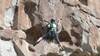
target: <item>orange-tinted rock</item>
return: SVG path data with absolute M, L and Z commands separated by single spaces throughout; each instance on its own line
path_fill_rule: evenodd
M 52 16 L 51 11 L 49 8 L 49 5 L 48 0 L 40 0 L 39 6 L 40 4 L 39 9 L 40 14 L 44 20 L 49 21 L 50 20 Z
M 18 24 L 17 28 L 20 29 L 26 30 L 30 28 L 31 26 L 31 22 L 28 16 L 25 12 L 24 7 L 25 9 L 25 4 L 24 6 L 25 1 L 23 0 L 19 0 L 18 9 L 18 22 L 17 26 Z
M 0 34 L 1 32 L 0 37 L 1 38 L 5 40 L 6 39 L 10 40 L 15 38 L 16 40 L 16 38 L 21 39 L 26 39 L 26 34 L 21 30 L 16 30 L 6 29 L 4 30 L 0 30 Z

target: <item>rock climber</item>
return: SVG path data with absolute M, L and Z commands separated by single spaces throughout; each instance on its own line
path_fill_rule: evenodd
M 45 36 L 43 37 L 40 37 L 37 41 L 36 43 L 38 43 L 44 38 L 44 39 L 52 41 L 55 40 L 59 47 L 60 45 L 61 47 L 60 42 L 58 36 L 57 30 L 58 32 L 58 26 L 55 19 L 51 19 L 48 25 L 47 26 L 47 32 Z
M 58 36 L 57 29 L 58 31 L 57 26 L 57 24 L 54 19 L 51 19 L 50 23 L 47 25 L 48 29 L 47 32 L 47 36 L 50 41 L 52 41 L 54 38 L 58 44 L 60 42 Z

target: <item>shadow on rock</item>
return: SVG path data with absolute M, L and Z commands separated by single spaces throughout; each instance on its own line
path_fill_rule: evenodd
M 13 41 L 15 52 L 16 50 L 17 56 L 25 56 L 15 43 Z
M 23 4 L 25 4 L 24 11 L 25 9 L 25 12 L 28 16 L 31 22 L 32 26 L 34 26 L 35 20 L 36 19 L 38 19 L 40 21 L 41 20 L 42 22 L 42 18 L 40 14 L 38 13 L 36 13 L 38 9 L 35 7 L 39 6 L 35 3 L 31 1 L 27 1 Z
M 79 50 L 77 50 L 73 52 L 70 56 L 90 56 L 87 52 L 83 52 Z
M 82 45 L 81 44 L 82 38 L 79 33 L 75 32 L 72 28 L 71 33 L 71 35 L 75 37 L 77 40 L 77 42 L 75 44 L 78 46 Z
M 57 54 L 58 53 L 49 53 L 46 55 L 39 55 L 42 56 L 62 56 Z
M 24 9 L 26 14 L 28 14 L 29 17 L 32 25 L 34 24 L 34 22 L 35 16 L 34 18 L 33 14 L 36 10 L 36 3 L 35 3 L 31 1 L 27 1 L 24 3 L 25 5 Z
M 70 42 L 70 44 L 74 44 L 73 43 L 71 40 L 71 38 L 67 31 L 61 31 L 59 34 L 59 38 L 61 42 Z
M 99 54 L 97 55 L 100 56 L 100 47 L 97 48 Z
M 34 44 L 38 39 L 38 38 L 42 36 L 42 31 L 41 24 L 37 24 L 39 25 L 34 26 L 29 29 L 25 31 L 27 36 L 26 41 L 31 44 Z

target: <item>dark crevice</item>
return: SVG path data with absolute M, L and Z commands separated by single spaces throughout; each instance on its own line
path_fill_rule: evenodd
M 61 31 L 59 34 L 59 40 L 62 42 L 70 42 L 68 43 L 73 44 L 70 36 L 68 32 L 64 31 Z
M 36 3 L 35 3 L 31 1 L 27 1 L 23 4 L 25 5 L 24 10 L 25 12 L 28 16 L 31 22 L 32 26 L 33 26 L 35 18 L 34 15 L 33 15 L 36 10 Z
M 3 27 L 0 27 L 0 30 L 3 30 Z
M 18 29 L 17 25 L 18 23 L 18 6 L 15 6 L 15 9 L 13 22 L 13 26 L 10 27 L 15 30 L 16 29 Z
M 32 47 L 34 46 L 28 46 L 28 48 L 31 52 L 35 52 L 34 48 Z
M 13 41 L 15 52 L 16 50 L 17 56 L 25 56 L 22 52 L 18 47 L 14 41 Z
M 61 0 L 62 4 L 67 4 L 65 5 L 73 7 L 78 5 L 79 4 L 73 5 L 67 2 L 64 2 L 64 0 Z
M 97 28 L 100 28 L 100 26 L 96 25 Z
M 42 36 L 42 31 L 41 24 L 37 24 L 39 25 L 34 26 L 27 30 L 25 32 L 27 36 L 26 41 L 31 44 L 34 44 L 38 39 L 38 38 Z
M 0 39 L 6 41 L 12 40 L 10 38 L 6 38 L 1 36 Z
M 87 6 L 88 6 L 88 0 L 79 0 L 81 3 Z
M 75 32 L 72 28 L 71 33 L 71 35 L 75 37 L 77 39 L 77 43 L 76 41 L 75 45 L 80 46 L 81 45 L 82 37 L 80 34 L 82 33 L 79 33 Z
M 24 7 L 24 10 L 26 14 L 27 14 L 31 22 L 31 25 L 34 26 L 34 23 L 35 23 L 35 19 L 37 19 L 38 18 L 39 20 L 42 21 L 42 18 L 41 15 L 37 12 L 37 8 L 36 7 L 38 7 L 39 5 L 37 5 L 37 4 L 31 1 L 27 1 L 24 3 L 25 7 Z M 38 17 L 36 18 L 36 17 Z
M 46 55 L 40 55 L 43 56 L 62 56 L 57 53 L 49 53 Z
M 83 29 L 78 21 L 73 18 L 71 18 L 72 25 L 71 34 L 71 35 L 77 39 L 77 42 L 75 44 L 78 46 L 82 45 L 81 44 L 82 39 L 82 35 Z
M 80 8 L 81 11 L 85 13 L 90 15 L 91 16 L 95 17 L 95 15 L 91 13 L 89 13 L 89 12 L 84 10 Z

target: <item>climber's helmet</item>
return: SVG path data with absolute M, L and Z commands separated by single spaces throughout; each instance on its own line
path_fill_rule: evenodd
M 51 21 L 51 23 L 55 23 L 55 19 L 52 18 Z

